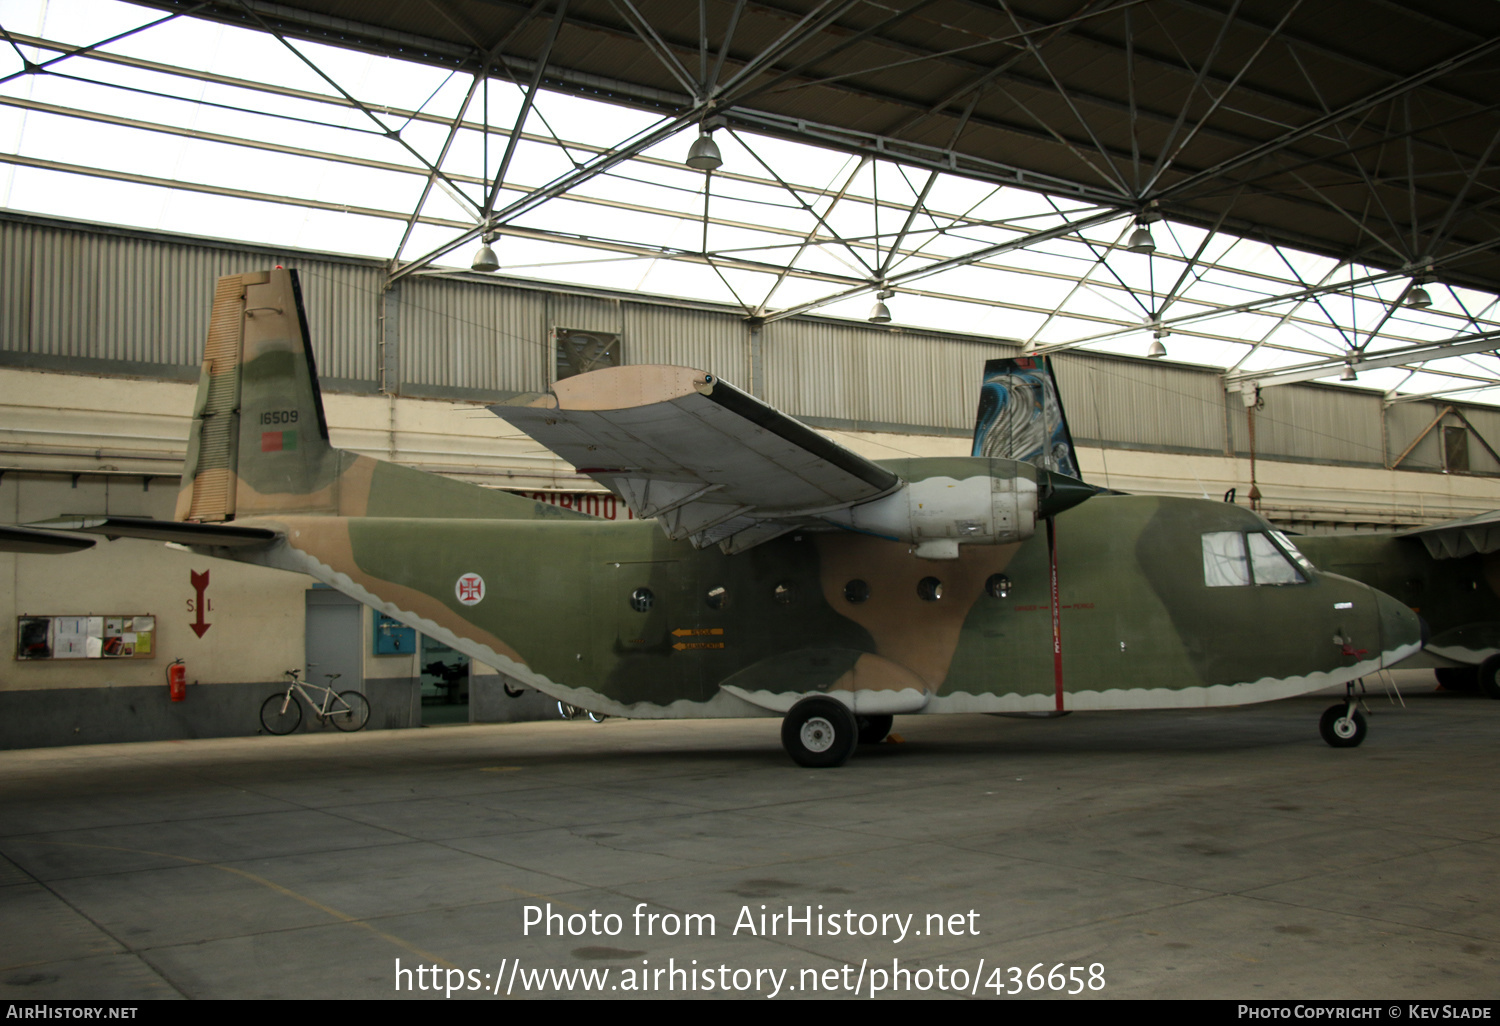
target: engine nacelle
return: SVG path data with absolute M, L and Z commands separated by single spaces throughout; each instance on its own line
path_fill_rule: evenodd
M 1007 459 L 975 457 L 958 457 L 950 459 L 882 461 L 882 465 L 903 476 L 904 484 L 894 492 L 875 500 L 825 515 L 825 519 L 862 532 L 916 544 L 916 556 L 930 559 L 957 559 L 960 544 L 996 544 L 1022 541 L 1034 535 L 1039 504 L 1038 469 L 1031 464 Z

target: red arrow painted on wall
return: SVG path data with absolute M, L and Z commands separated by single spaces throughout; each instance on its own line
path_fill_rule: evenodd
M 209 583 L 210 571 L 205 571 L 201 573 L 190 571 L 191 582 L 196 594 L 196 601 L 197 621 L 189 625 L 200 639 L 212 625 L 204 621 L 205 608 L 207 604 L 205 597 L 205 592 Z

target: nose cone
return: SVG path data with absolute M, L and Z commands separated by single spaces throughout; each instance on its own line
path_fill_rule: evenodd
M 1381 641 L 1381 666 L 1389 666 L 1413 654 L 1421 648 L 1424 642 L 1422 622 L 1416 613 L 1404 604 L 1384 593 L 1371 589 L 1376 602 Z
M 1100 490 L 1075 478 L 1038 468 L 1037 475 L 1039 497 L 1038 516 L 1045 518 L 1050 517 L 1075 506 L 1097 494 Z

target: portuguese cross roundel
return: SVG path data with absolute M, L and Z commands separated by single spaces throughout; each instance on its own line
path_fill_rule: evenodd
M 455 587 L 456 596 L 459 602 L 465 606 L 475 605 L 483 599 L 485 592 L 485 585 L 481 576 L 475 573 L 466 573 L 458 578 Z

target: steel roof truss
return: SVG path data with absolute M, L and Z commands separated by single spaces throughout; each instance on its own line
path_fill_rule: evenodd
M 1251 383 L 1264 387 L 1313 380 L 1338 372 L 1347 366 L 1359 370 L 1420 364 L 1432 360 L 1478 352 L 1493 351 L 1500 345 L 1500 329 L 1456 337 L 1439 343 L 1425 343 L 1361 357 L 1351 362 L 1342 357 L 1308 364 L 1267 371 L 1245 371 L 1225 375 L 1225 388 L 1232 390 Z

